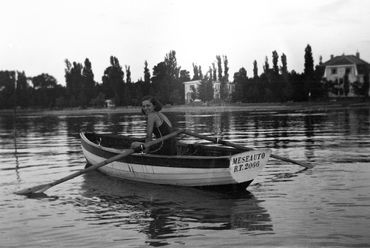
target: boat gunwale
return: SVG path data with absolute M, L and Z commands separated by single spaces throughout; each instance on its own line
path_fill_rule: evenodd
M 164 155 L 154 154 L 138 153 L 134 153 L 129 156 L 137 156 L 151 158 L 151 157 L 156 158 L 161 158 L 182 159 L 187 160 L 196 159 L 209 160 L 228 159 L 228 160 L 234 155 L 240 153 L 244 152 L 243 151 L 239 151 L 232 155 L 216 156 L 202 156 L 182 155 Z M 87 138 L 85 134 L 87 132 L 81 132 L 80 135 L 81 139 L 89 145 L 101 150 L 112 153 L 118 154 L 123 152 L 129 149 L 117 149 L 99 145 L 93 142 L 89 139 Z M 92 133 L 94 134 L 99 136 L 100 135 L 96 133 Z

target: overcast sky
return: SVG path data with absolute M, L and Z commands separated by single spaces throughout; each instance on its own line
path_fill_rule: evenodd
M 63 0 L 58 1 L 46 0 L 1 0 L 0 31 L 0 70 L 15 70 L 24 71 L 27 76 L 36 76 L 42 73 L 47 73 L 55 77 L 59 84 L 65 85 L 64 75 L 65 59 L 82 63 L 87 57 L 91 61 L 96 81 L 100 82 L 104 69 L 110 65 L 109 59 L 112 55 L 118 58 L 122 67 L 129 64 L 132 74 L 132 81 L 136 81 L 143 76 L 144 61 L 147 60 L 152 74 L 152 67 L 162 61 L 169 50 L 175 50 L 179 66 L 193 74 L 192 63 L 202 66 L 203 73 L 207 72 L 210 65 L 216 61 L 216 55 L 227 55 L 229 63 L 231 81 L 234 73 L 242 67 L 246 68 L 248 76 L 252 76 L 253 61 L 257 60 L 260 74 L 266 55 L 272 65 L 272 51 L 276 50 L 280 56 L 283 52 L 287 55 L 288 70 L 303 71 L 304 57 L 304 50 L 307 44 L 311 45 L 315 64 L 319 63 L 319 55 L 325 61 L 329 59 L 331 54 L 355 54 L 358 50 L 365 61 L 370 62 L 370 0 L 231 0 Z

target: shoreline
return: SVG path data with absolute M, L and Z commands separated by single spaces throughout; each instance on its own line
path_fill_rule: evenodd
M 164 106 L 162 110 L 164 112 L 185 112 L 189 113 L 193 112 L 198 113 L 212 112 L 216 113 L 223 112 L 235 112 L 239 111 L 254 112 L 269 112 L 273 111 L 286 112 L 302 112 L 323 111 L 349 109 L 370 108 L 370 101 L 363 99 L 361 100 L 350 100 L 311 102 L 298 102 L 276 103 L 252 103 L 209 105 L 186 105 Z M 141 113 L 141 108 L 138 106 L 125 106 L 127 107 L 105 108 L 76 108 L 54 109 L 16 109 L 17 114 L 32 115 L 36 114 L 41 115 L 70 115 L 93 114 L 105 114 L 128 113 Z M 15 113 L 13 109 L 9 109 L 5 110 L 0 110 L 0 114 L 10 115 Z

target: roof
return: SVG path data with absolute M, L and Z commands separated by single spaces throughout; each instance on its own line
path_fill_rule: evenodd
M 201 80 L 191 80 L 193 81 L 187 81 L 182 83 L 185 84 L 191 84 L 189 85 L 200 84 L 201 82 Z
M 367 62 L 354 55 L 339 55 L 341 56 L 336 56 L 322 64 L 322 66 L 328 66 L 345 65 L 351 64 L 362 65 L 369 65 Z

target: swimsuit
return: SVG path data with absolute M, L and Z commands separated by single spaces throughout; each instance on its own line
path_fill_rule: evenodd
M 171 155 L 177 155 L 176 140 L 175 138 L 170 138 L 161 142 L 158 147 L 156 145 L 153 149 L 152 148 L 153 152 L 149 152 L 152 154 Z M 153 131 L 154 134 L 157 139 L 169 134 L 172 132 L 172 128 L 166 121 L 161 118 L 161 115 L 157 114 L 162 121 L 162 123 L 159 127 L 155 127 L 154 126 Z

